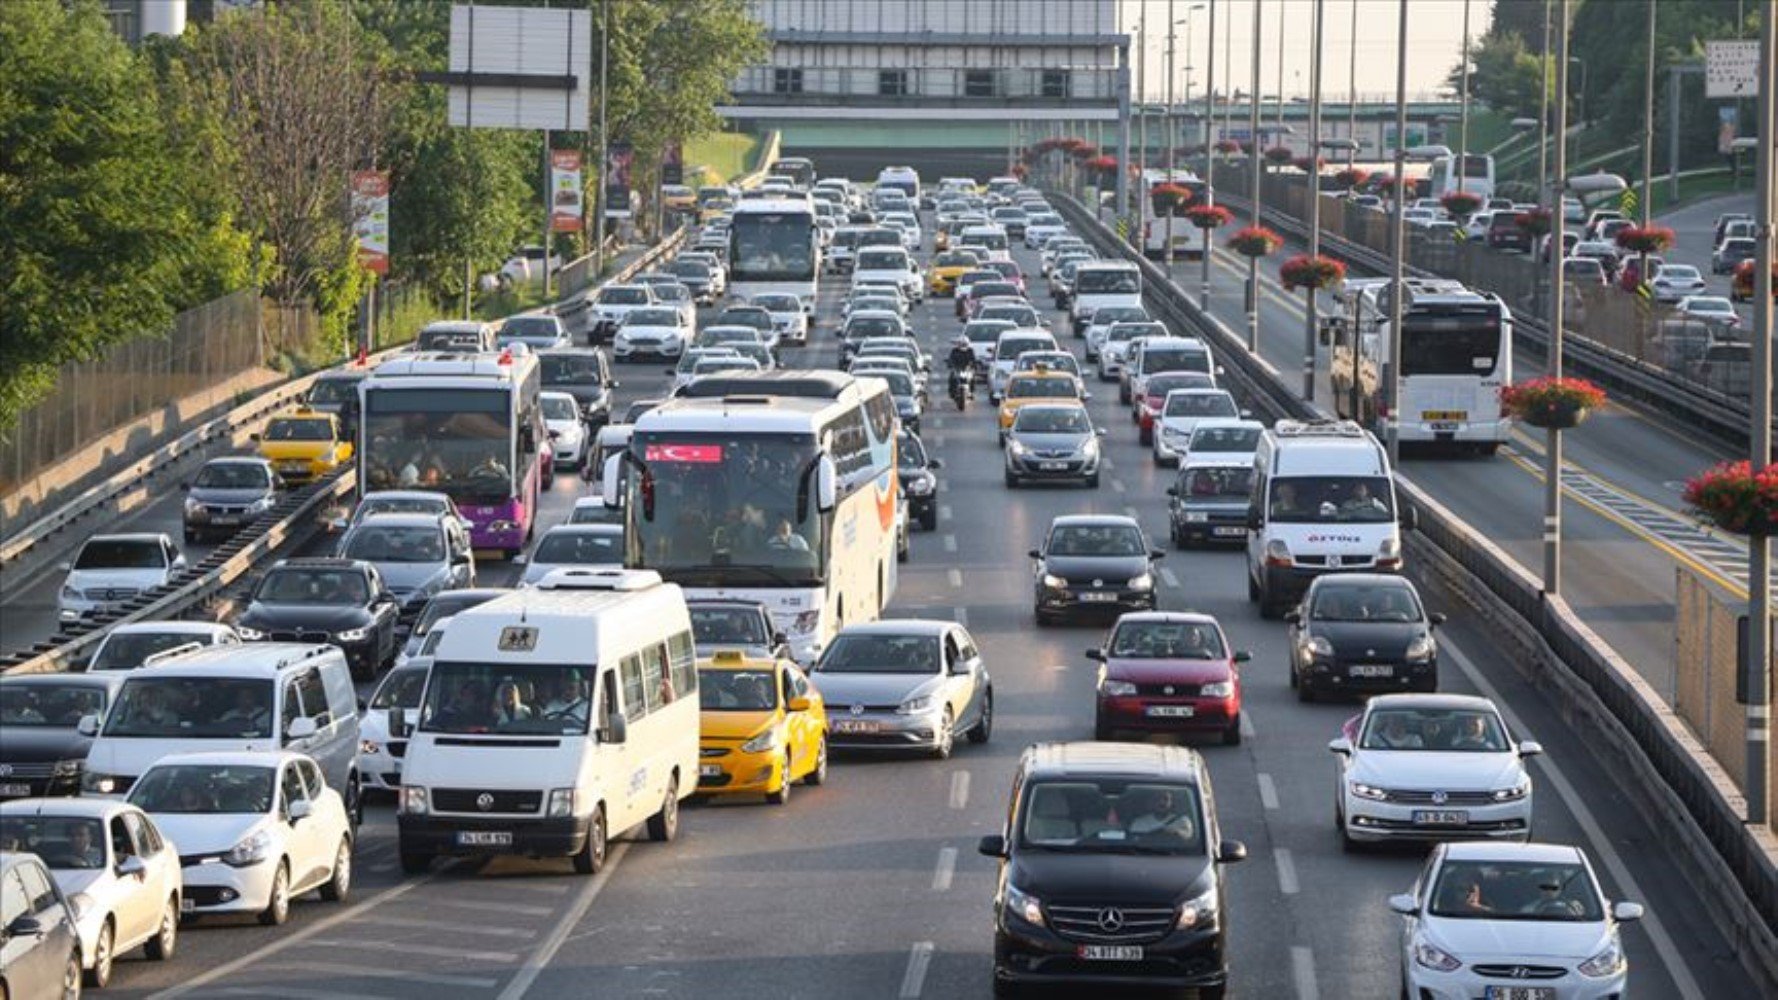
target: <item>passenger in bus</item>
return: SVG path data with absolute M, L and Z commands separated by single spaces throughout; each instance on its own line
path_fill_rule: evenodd
M 483 685 L 474 680 L 465 680 L 460 686 L 451 701 L 441 710 L 438 722 L 442 728 L 464 730 L 489 727 L 493 721 L 493 707 L 485 693 Z
M 778 522 L 777 529 L 768 542 L 768 547 L 782 551 L 810 551 L 807 541 L 800 536 L 794 533 L 791 522 L 787 519 L 781 518 Z

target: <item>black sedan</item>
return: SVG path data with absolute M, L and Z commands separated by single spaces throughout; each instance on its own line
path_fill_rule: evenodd
M 370 679 L 396 652 L 396 628 L 399 606 L 372 564 L 357 560 L 326 558 L 298 558 L 279 561 L 263 577 L 251 595 L 248 606 L 235 625 L 243 639 L 332 644 L 344 650 L 355 679 Z
M 898 433 L 897 450 L 899 486 L 907 501 L 910 521 L 917 522 L 921 529 L 931 531 L 937 528 L 937 505 L 938 483 L 936 472 L 943 464 L 941 459 L 929 456 L 923 443 L 915 431 L 904 428 Z
M 1298 607 L 1285 616 L 1290 628 L 1290 683 L 1302 701 L 1311 701 L 1321 694 L 1361 694 L 1404 691 L 1433 692 L 1438 690 L 1437 643 L 1432 631 L 1446 619 L 1442 613 L 1427 613 L 1413 584 L 1400 576 L 1377 574 L 1331 574 L 1315 578 Z
M 1052 523 L 1043 548 L 1029 551 L 1034 563 L 1034 612 L 1039 625 L 1049 624 L 1072 614 L 1095 613 L 1111 617 L 1125 612 L 1154 610 L 1157 606 L 1153 562 L 1165 556 L 1164 551 L 1152 548 L 1134 517 L 1090 514 L 1059 516 Z
M 78 723 L 85 716 L 102 717 L 127 673 L 121 670 L 95 673 L 53 673 L 0 677 L 0 782 L 0 799 L 78 794 L 81 775 L 91 738 L 78 732 Z

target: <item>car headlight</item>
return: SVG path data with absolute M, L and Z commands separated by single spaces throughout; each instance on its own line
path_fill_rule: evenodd
M 429 811 L 429 798 L 428 791 L 425 787 L 408 785 L 401 785 L 399 806 L 401 813 L 411 815 L 426 815 Z
M 1268 562 L 1289 565 L 1292 561 L 1290 550 L 1284 541 L 1280 539 L 1273 539 L 1266 544 L 1265 551 L 1265 557 Z
M 1529 779 L 1522 779 L 1519 783 L 1511 787 L 1494 790 L 1491 795 L 1495 802 L 1506 802 L 1522 800 L 1531 793 L 1531 785 Z
M 1387 801 L 1389 794 L 1386 789 L 1354 781 L 1349 783 L 1349 788 L 1352 794 L 1357 797 L 1374 801 Z
M 1461 962 L 1446 952 L 1424 941 L 1416 941 L 1412 950 L 1416 963 L 1426 968 L 1441 972 L 1452 972 L 1462 967 Z
M 897 714 L 910 715 L 922 713 L 931 709 L 934 704 L 934 697 L 930 695 L 920 695 L 903 701 L 896 710 Z
M 1045 587 L 1056 589 L 1064 589 L 1067 585 L 1067 581 L 1061 577 L 1045 573 L 1042 578 L 1042 582 Z
M 183 504 L 183 508 L 187 516 L 193 516 L 207 514 L 207 508 L 200 502 L 190 497 L 185 497 Z
M 1619 939 L 1614 935 L 1610 943 L 1605 949 L 1578 965 L 1577 969 L 1582 975 L 1592 978 L 1608 978 L 1622 973 L 1628 965 Z
M 572 788 L 556 788 L 549 791 L 546 810 L 548 816 L 558 818 L 571 817 L 575 814 L 576 798 L 576 790 Z
M 1377 558 L 1381 561 L 1399 560 L 1401 553 L 1399 537 L 1392 536 L 1384 539 L 1379 547 Z
M 350 643 L 362 641 L 370 635 L 370 628 L 366 626 L 357 628 L 343 630 L 335 633 L 334 637 L 336 641 Z
M 1126 585 L 1128 589 L 1137 590 L 1149 590 L 1153 588 L 1153 576 L 1149 573 L 1143 573 L 1128 580 Z
M 748 753 L 760 753 L 778 750 L 781 744 L 780 734 L 778 728 L 774 726 L 761 732 L 741 746 L 741 751 Z
M 269 509 L 274 505 L 275 498 L 271 496 L 265 496 L 248 505 L 247 509 L 249 513 L 259 513 Z
M 1218 915 L 1218 895 L 1216 886 L 1213 881 L 1209 888 L 1201 895 L 1185 902 L 1181 907 L 1177 921 L 1177 929 L 1184 930 L 1215 927 Z
M 1022 443 L 1015 439 L 1008 439 L 1008 449 L 1009 453 L 1015 456 L 1024 456 L 1026 449 Z
M 80 599 L 81 595 L 78 589 L 72 586 L 65 585 L 60 588 L 60 599 L 70 601 Z
M 222 856 L 221 861 L 233 867 L 249 867 L 265 860 L 272 844 L 272 837 L 269 831 L 260 829 L 242 840 Z
M 1132 682 L 1112 679 L 1105 679 L 1100 682 L 1099 690 L 1102 695 L 1109 697 L 1127 697 L 1137 695 L 1137 685 Z
M 118 789 L 120 776 L 96 771 L 86 771 L 81 777 L 81 788 L 83 792 L 103 795 L 112 793 Z
M 381 744 L 373 740 L 363 739 L 360 743 L 360 753 L 364 755 L 373 755 L 381 753 L 382 749 Z
M 1203 523 L 1208 521 L 1208 513 L 1203 511 L 1189 511 L 1185 513 L 1185 520 L 1189 523 Z
M 1006 911 L 1016 916 L 1027 923 L 1037 926 L 1044 926 L 1045 922 L 1040 902 L 1037 898 L 1020 890 L 1009 883 L 1006 888 L 1005 905 Z
M 266 633 L 261 630 L 238 624 L 234 627 L 237 633 L 244 641 L 257 641 L 265 639 Z
M 1321 636 L 1309 636 L 1302 645 L 1311 656 L 1330 657 L 1334 656 L 1334 650 L 1329 640 Z
M 1235 687 L 1233 679 L 1202 684 L 1200 690 L 1201 696 L 1208 698 L 1233 698 Z
M 1422 635 L 1415 638 L 1408 646 L 1405 652 L 1405 658 L 1411 662 L 1424 662 L 1431 658 L 1436 649 L 1436 643 L 1431 635 Z

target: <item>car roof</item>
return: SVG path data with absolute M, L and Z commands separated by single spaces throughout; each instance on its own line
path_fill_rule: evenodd
M 441 512 L 431 513 L 408 513 L 384 512 L 372 514 L 362 519 L 352 530 L 358 531 L 375 526 L 402 527 L 438 527 L 446 515 Z
M 209 459 L 205 462 L 205 466 L 218 465 L 250 465 L 263 467 L 271 465 L 270 461 L 258 456 L 221 456 Z
M 121 800 L 95 797 L 69 797 L 63 796 L 20 799 L 0 803 L 0 816 L 35 816 L 39 817 L 107 819 L 122 812 L 139 811 L 137 807 Z
M 553 526 L 545 531 L 545 536 L 560 534 L 588 534 L 601 535 L 620 534 L 624 531 L 622 525 L 598 524 L 569 524 L 565 523 Z
M 1535 863 L 1572 863 L 1584 861 L 1586 856 L 1580 848 L 1574 845 L 1541 843 L 1516 843 L 1481 841 L 1453 842 L 1445 844 L 1444 856 L 1447 861 L 1523 861 Z
M 303 568 L 318 569 L 350 569 L 364 571 L 370 569 L 369 564 L 359 560 L 336 557 L 293 557 L 280 560 L 273 565 L 272 569 L 284 568 L 299 569 Z
M 219 635 L 233 632 L 232 627 L 223 623 L 167 620 L 151 621 L 120 624 L 110 629 L 107 636 L 134 634 L 166 634 Z
M 1315 578 L 1311 585 L 1318 588 L 1326 588 L 1344 586 L 1392 586 L 1413 589 L 1413 583 L 1405 577 L 1396 574 L 1352 572 L 1354 573 L 1324 574 Z
M 1220 627 L 1220 623 L 1214 616 L 1207 613 L 1188 611 L 1146 611 L 1121 614 L 1114 623 L 1114 627 L 1127 623 L 1154 622 L 1159 623 L 1209 624 Z
M 1141 528 L 1137 520 L 1126 515 L 1097 513 L 1062 515 L 1053 518 L 1050 529 L 1066 526 L 1124 526 Z
M 1485 697 L 1454 694 L 1401 693 L 1377 695 L 1372 697 L 1366 705 L 1366 714 L 1384 708 L 1476 709 L 1496 710 L 1493 702 Z
M 1186 747 L 1145 743 L 1075 741 L 1034 744 L 1025 751 L 1023 765 L 1031 779 L 1064 778 L 1074 776 L 1165 777 L 1197 784 L 1203 776 L 1203 759 L 1197 751 Z
M 109 542 L 125 541 L 134 542 L 150 542 L 168 540 L 168 536 L 163 533 L 135 532 L 133 533 L 111 533 L 94 535 L 87 539 L 87 544 L 100 541 Z
M 310 759 L 304 754 L 286 750 L 218 750 L 170 754 L 160 757 L 149 768 L 171 765 L 218 765 L 276 767 L 290 761 Z
M 895 618 L 848 625 L 842 629 L 840 635 L 927 635 L 938 636 L 952 628 L 961 627 L 954 621 L 931 619 Z
M 310 663 L 312 658 L 330 655 L 343 663 L 343 655 L 335 646 L 288 642 L 256 642 L 252 643 L 208 646 L 163 662 L 143 666 L 126 674 L 131 678 L 163 676 L 234 677 L 244 676 L 274 678 L 282 671 Z

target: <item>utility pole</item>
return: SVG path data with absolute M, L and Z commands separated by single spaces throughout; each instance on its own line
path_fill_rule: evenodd
M 1550 274 L 1551 286 L 1550 345 L 1547 370 L 1550 377 L 1561 378 L 1564 373 L 1564 322 L 1565 288 L 1563 258 L 1565 215 L 1560 206 L 1560 195 L 1566 184 L 1566 143 L 1568 88 L 1569 0 L 1557 0 L 1556 116 L 1553 189 L 1556 199 L 1551 215 Z M 1547 430 L 1545 462 L 1544 572 L 1543 593 L 1553 596 L 1560 594 L 1561 487 L 1562 435 L 1559 428 Z
M 1223 88 L 1225 103 L 1223 135 L 1227 139 L 1232 129 L 1232 119 L 1234 108 L 1234 91 L 1232 87 L 1232 12 L 1230 22 L 1224 33 L 1224 84 Z
M 1771 462 L 1773 293 L 1775 164 L 1773 147 L 1778 135 L 1778 103 L 1772 91 L 1778 83 L 1778 21 L 1769 9 L 1762 18 L 1755 136 L 1758 140 L 1756 163 L 1757 183 L 1755 280 L 1754 285 L 1751 391 L 1750 466 L 1756 476 Z M 1770 538 L 1761 530 L 1749 535 L 1749 625 L 1742 668 L 1747 696 L 1745 791 L 1748 825 L 1770 825 L 1769 714 L 1772 650 L 1770 564 Z
M 1252 75 L 1250 105 L 1250 134 L 1247 153 L 1251 172 L 1252 226 L 1259 227 L 1262 223 L 1263 182 L 1259 141 L 1260 113 L 1262 4 L 1255 0 L 1253 7 Z M 1258 273 L 1257 257 L 1249 257 L 1249 272 L 1246 289 L 1246 298 L 1248 329 L 1248 350 L 1257 357 L 1259 352 L 1258 343 L 1259 312 Z
M 1538 175 L 1539 202 L 1552 210 L 1552 215 L 1562 209 L 1559 200 L 1552 200 L 1547 167 L 1549 112 L 1551 25 L 1551 0 L 1544 0 L 1544 23 L 1540 91 L 1541 107 L 1539 119 L 1539 152 Z M 1558 249 L 1557 244 L 1552 244 L 1552 254 Z
M 1149 209 L 1147 190 L 1147 165 L 1148 145 L 1146 103 L 1147 94 L 1145 69 L 1148 52 L 1146 30 L 1146 1 L 1139 7 L 1138 24 L 1138 52 L 1136 90 L 1136 107 L 1138 138 L 1138 180 L 1136 198 L 1136 224 L 1131 233 L 1130 240 L 1133 244 L 1140 241 L 1145 245 Z
M 1167 179 L 1166 183 L 1170 185 L 1174 183 L 1175 158 L 1174 115 L 1175 46 L 1177 21 L 1174 17 L 1174 0 L 1168 0 L 1167 13 L 1168 24 L 1167 33 L 1166 81 L 1165 96 L 1166 103 L 1165 130 L 1167 149 L 1165 158 Z M 1173 262 L 1173 220 L 1179 206 L 1169 205 L 1164 225 L 1164 244 L 1163 260 L 1165 268 L 1170 275 Z
M 1320 240 L 1320 191 L 1321 173 L 1319 160 L 1321 112 L 1322 41 L 1324 0 L 1314 0 L 1312 32 L 1310 99 L 1309 148 L 1308 160 L 1310 171 L 1308 219 L 1309 237 L 1309 255 L 1312 260 L 1319 258 Z M 1319 290 L 1310 286 L 1307 291 L 1303 371 L 1303 398 L 1307 401 L 1314 401 L 1319 317 Z
M 1402 347 L 1401 331 L 1404 315 L 1403 299 L 1405 240 L 1405 199 L 1406 100 L 1408 0 L 1399 0 L 1395 151 L 1394 155 L 1392 239 L 1391 245 L 1390 326 L 1385 376 L 1387 409 L 1383 414 L 1387 449 L 1392 467 L 1398 467 L 1400 455 L 1398 409 Z M 1357 380 L 1360 372 L 1356 350 L 1360 341 L 1355 330 L 1353 379 Z
M 606 216 L 607 212 L 606 195 L 608 191 L 609 137 L 607 125 L 609 44 L 612 4 L 601 4 L 601 42 L 599 120 L 600 151 L 597 172 L 599 189 L 595 201 L 597 212 L 595 223 L 595 270 L 592 283 L 596 284 L 603 275 L 606 263 Z
M 1358 34 L 1358 0 L 1351 0 L 1351 29 L 1349 59 L 1348 116 L 1348 138 L 1354 144 L 1347 149 L 1347 170 L 1354 170 L 1357 152 L 1356 71 L 1356 45 Z
M 1205 196 L 1207 205 L 1215 206 L 1215 170 L 1216 156 L 1213 139 L 1215 107 L 1216 31 L 1216 16 L 1217 0 L 1209 0 L 1209 35 L 1206 49 L 1208 65 L 1203 130 L 1203 143 L 1205 162 Z M 1214 242 L 1209 229 L 1204 229 L 1201 256 L 1201 283 L 1200 308 L 1209 311 L 1210 284 L 1210 268 Z M 1225 91 L 1224 99 L 1229 101 L 1229 96 Z
M 1649 226 L 1652 216 L 1653 151 L 1655 144 L 1654 121 L 1656 51 L 1656 0 L 1645 0 L 1647 11 L 1647 52 L 1645 72 L 1645 100 L 1643 137 L 1641 225 L 1645 227 Z M 1646 273 L 1647 260 L 1645 255 L 1642 265 Z
M 1279 141 L 1281 143 L 1285 124 L 1285 97 L 1283 88 L 1285 76 L 1285 29 L 1288 0 L 1279 0 L 1277 95 L 1277 122 Z
M 1469 114 L 1470 50 L 1470 0 L 1464 0 L 1462 26 L 1460 120 L 1459 148 L 1456 166 L 1457 170 L 1457 188 L 1460 193 L 1466 189 L 1467 171 L 1467 149 Z

